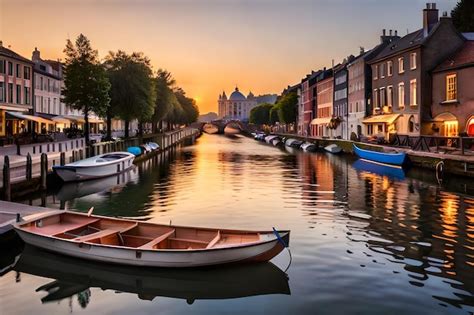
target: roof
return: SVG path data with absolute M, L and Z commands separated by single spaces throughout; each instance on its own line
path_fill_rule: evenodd
M 466 67 L 474 67 L 474 41 L 466 41 L 456 53 L 447 59 L 435 68 L 433 72 L 439 72 L 449 70 Z
M 22 56 L 11 50 L 0 45 L 0 55 L 1 55 L 15 59 L 21 61 L 32 64 L 32 61 Z
M 229 100 L 234 101 L 245 101 L 246 99 L 246 97 L 239 91 L 238 87 L 236 87 L 234 92 L 230 95 Z
M 377 61 L 391 56 L 408 49 L 414 48 L 424 43 L 428 37 L 424 37 L 423 28 L 416 31 L 411 33 L 410 33 L 403 37 L 398 40 L 394 41 L 388 45 L 375 57 L 373 61 Z M 429 33 L 432 34 L 436 27 Z
M 385 123 L 392 124 L 399 118 L 400 114 L 384 114 L 380 115 L 376 115 L 368 117 L 362 121 L 365 124 L 381 123 Z

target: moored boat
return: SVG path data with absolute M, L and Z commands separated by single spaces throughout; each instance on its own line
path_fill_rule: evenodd
M 275 139 L 279 137 L 276 135 L 270 135 L 265 137 L 265 142 L 270 144 L 274 138 Z
M 134 155 L 128 152 L 113 152 L 99 155 L 89 158 L 71 163 L 61 166 L 59 165 L 53 166 L 53 171 L 65 182 L 86 180 L 100 178 L 115 175 L 127 170 L 133 167 L 133 161 L 135 157 Z
M 291 147 L 296 148 L 300 148 L 300 147 L 303 143 L 304 142 L 296 139 L 290 138 L 285 141 L 285 145 Z
M 156 224 L 132 220 L 119 219 L 59 210 L 13 226 L 25 243 L 58 253 L 90 260 L 127 265 L 157 267 L 192 267 L 218 265 L 249 262 L 268 261 L 281 252 L 289 243 L 290 231 L 253 231 L 184 227 Z
M 153 151 L 158 150 L 160 146 L 157 143 L 153 142 L 148 142 L 147 144 L 151 149 Z
M 132 146 L 127 148 L 127 152 L 128 152 L 134 155 L 134 156 L 138 156 L 142 154 L 143 153 L 141 148 L 136 146 Z
M 406 159 L 406 153 L 402 152 L 392 152 L 388 153 L 384 152 L 379 152 L 368 150 L 362 149 L 353 144 L 353 148 L 355 153 L 362 159 L 372 162 L 401 167 L 405 163 Z
M 313 143 L 307 142 L 306 142 L 302 144 L 300 148 L 304 151 L 307 152 L 316 152 L 318 149 L 317 145 Z
M 331 144 L 329 145 L 325 147 L 324 146 L 324 150 L 330 153 L 334 154 L 338 154 L 342 152 L 342 148 L 338 146 L 335 144 Z

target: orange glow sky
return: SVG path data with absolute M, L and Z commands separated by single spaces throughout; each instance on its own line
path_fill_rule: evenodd
M 29 59 L 35 46 L 40 50 L 42 58 L 49 59 L 63 58 L 62 52 L 67 38 L 75 39 L 79 33 L 86 34 L 103 59 L 109 50 L 142 51 L 151 59 L 154 69 L 164 68 L 172 72 L 178 83 L 192 97 L 197 99 L 201 112 L 216 111 L 218 94 L 224 90 L 229 94 L 237 84 L 245 95 L 250 89 L 254 94 L 279 93 L 288 85 L 298 83 L 306 73 L 324 66 L 330 67 L 332 58 L 337 63 L 349 54 L 358 54 L 360 45 L 368 49 L 377 44 L 381 29 L 398 29 L 402 35 L 420 28 L 422 24 L 421 13 L 426 1 L 412 0 L 182 0 L 0 0 L 0 38 L 5 45 Z M 457 0 L 436 1 L 441 12 L 452 9 Z

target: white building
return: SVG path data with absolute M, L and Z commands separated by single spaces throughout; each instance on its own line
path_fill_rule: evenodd
M 224 119 L 245 121 L 249 120 L 250 111 L 257 105 L 254 95 L 250 92 L 246 98 L 239 90 L 237 86 L 228 99 L 224 90 L 223 95 L 219 95 L 218 104 L 218 115 L 220 119 Z

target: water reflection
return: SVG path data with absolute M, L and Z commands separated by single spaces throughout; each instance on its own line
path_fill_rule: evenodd
M 239 299 L 232 305 L 236 310 L 281 313 L 314 313 L 314 309 L 323 309 L 331 313 L 466 313 L 474 311 L 474 202 L 472 181 L 452 177 L 439 186 L 433 173 L 412 169 L 405 173 L 401 170 L 381 168 L 361 163 L 350 157 L 330 155 L 323 152 L 311 154 L 277 148 L 239 136 L 204 135 L 195 146 L 178 148 L 139 165 L 127 181 L 92 194 L 85 194 L 76 189 L 66 198 L 53 191 L 47 193 L 46 202 L 50 207 L 60 207 L 59 199 L 66 199 L 69 208 L 84 211 L 94 206 L 98 214 L 138 218 L 155 222 L 188 225 L 251 229 L 267 229 L 273 226 L 292 229 L 293 263 L 288 273 L 292 280 L 292 296 L 263 296 L 258 299 Z M 228 304 L 210 304 L 203 308 L 192 308 L 197 313 L 221 313 L 229 310 Z M 107 306 L 102 305 L 103 310 L 112 312 L 128 303 L 109 293 Z M 97 291 L 92 289 L 90 294 L 84 293 L 83 300 L 96 303 Z M 286 265 L 287 257 L 283 255 L 275 258 L 274 264 Z M 39 204 L 40 200 L 34 196 L 22 202 Z M 175 313 L 187 311 L 171 303 Z M 8 285 L 2 277 L 0 281 L 0 290 Z M 19 286 L 12 293 L 32 289 Z M 271 278 L 280 283 L 280 277 L 272 273 Z M 139 312 L 146 306 L 140 305 L 134 310 Z M 253 277 L 258 278 L 259 270 Z

